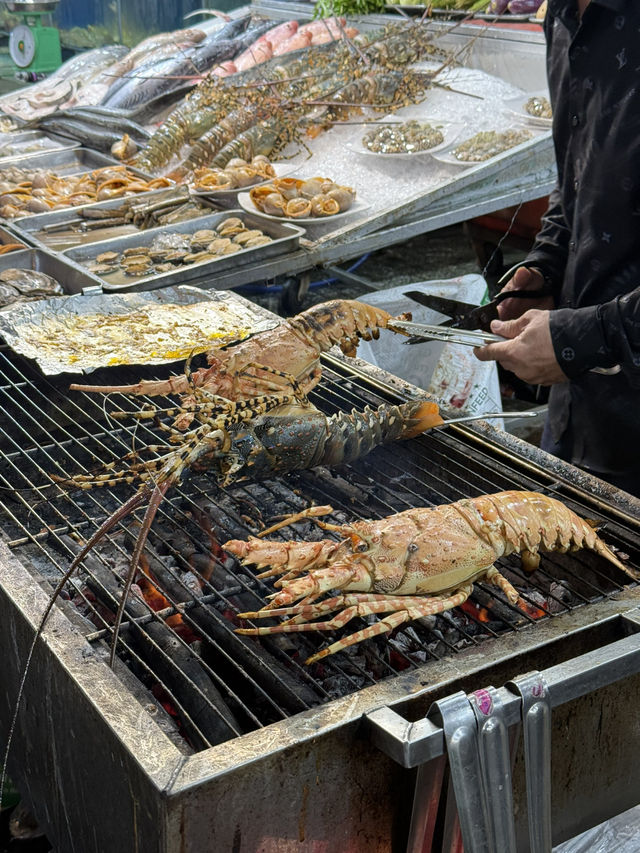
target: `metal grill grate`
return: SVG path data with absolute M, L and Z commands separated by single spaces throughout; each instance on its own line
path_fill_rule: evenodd
M 161 506 L 149 540 L 146 561 L 168 605 L 158 615 L 138 596 L 132 596 L 119 644 L 119 656 L 179 722 L 180 728 L 195 749 L 201 749 L 360 689 L 380 679 L 460 651 L 623 590 L 630 579 L 592 552 L 544 555 L 539 571 L 526 577 L 516 557 L 500 561 L 501 568 L 530 604 L 535 617 L 510 605 L 499 591 L 477 582 L 469 607 L 415 622 L 390 637 L 371 640 L 307 668 L 301 661 L 327 643 L 327 633 L 277 635 L 256 641 L 235 635 L 234 613 L 260 608 L 273 589 L 219 551 L 215 541 L 245 537 L 276 514 L 298 511 L 313 502 L 333 505 L 335 521 L 382 516 L 416 506 L 437 504 L 505 489 L 530 489 L 558 496 L 580 515 L 606 521 L 605 541 L 630 555 L 632 565 L 640 563 L 640 523 L 631 528 L 595 509 L 586 494 L 582 499 L 544 470 L 506 461 L 487 443 L 458 428 L 434 431 L 419 438 L 379 448 L 358 463 L 338 471 L 298 472 L 260 483 L 241 484 L 222 491 L 205 475 L 190 476 Z M 158 433 L 143 421 L 135 427 L 108 419 L 106 409 L 132 409 L 152 401 L 113 395 L 106 404 L 100 395 L 67 394 L 65 379 L 46 380 L 29 364 L 4 351 L 0 353 L 0 526 L 15 554 L 55 585 L 80 546 L 133 492 L 135 485 L 66 492 L 52 486 L 40 494 L 34 489 L 50 483 L 50 472 L 66 477 L 116 459 L 136 447 L 159 442 Z M 133 541 L 130 518 L 84 561 L 79 577 L 65 591 L 86 619 L 84 630 L 92 642 L 107 636 Z M 312 400 L 325 413 L 395 400 L 392 393 L 332 359 Z M 280 538 L 323 538 L 327 535 L 309 522 L 280 532 Z M 124 368 L 117 379 L 123 383 L 141 378 Z

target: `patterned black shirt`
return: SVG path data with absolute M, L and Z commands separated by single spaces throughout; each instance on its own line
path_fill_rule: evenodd
M 549 315 L 555 355 L 570 382 L 553 386 L 550 399 L 550 425 L 556 441 L 569 429 L 573 438 L 573 462 L 604 474 L 637 471 L 640 484 L 640 0 L 592 0 L 579 21 L 576 0 L 550 0 L 544 26 L 547 43 L 547 71 L 553 111 L 553 131 L 559 180 L 536 242 L 528 259 L 554 283 L 557 309 Z M 623 370 L 613 377 L 588 372 L 593 367 L 620 364 Z

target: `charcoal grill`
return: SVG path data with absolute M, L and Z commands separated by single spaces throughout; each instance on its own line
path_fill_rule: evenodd
M 535 489 L 559 498 L 581 515 L 604 522 L 603 537 L 640 567 L 640 508 L 637 501 L 516 440 L 488 428 L 455 427 L 375 450 L 368 458 L 338 471 L 299 472 L 265 482 L 220 489 L 206 475 L 190 477 L 162 506 L 150 539 L 146 563 L 166 598 L 160 616 L 137 596 L 127 609 L 114 671 L 107 666 L 110 618 L 131 544 L 132 528 L 125 524 L 92 554 L 52 615 L 33 657 L 13 738 L 8 769 L 59 851 L 342 851 L 419 850 L 420 802 L 411 822 L 417 766 L 420 793 L 443 761 L 444 737 L 426 711 L 452 693 L 502 685 L 528 671 L 564 667 L 583 654 L 583 690 L 565 690 L 554 711 L 553 842 L 557 842 L 637 802 L 639 735 L 635 712 L 638 589 L 624 573 L 589 552 L 544 555 L 540 570 L 526 579 L 516 558 L 501 561 L 501 568 L 531 604 L 530 615 L 515 609 L 495 590 L 477 583 L 469 607 L 414 624 L 390 638 L 369 641 L 308 668 L 301 661 L 328 642 L 325 634 L 281 635 L 257 641 L 234 635 L 233 613 L 261 606 L 271 588 L 220 554 L 213 538 L 243 537 L 278 513 L 297 511 L 312 502 L 333 504 L 337 519 L 383 516 L 410 507 L 512 488 Z M 0 641 L 4 658 L 0 722 L 6 736 L 26 655 L 49 591 L 68 567 L 79 545 L 132 491 L 126 486 L 60 494 L 33 491 L 55 473 L 66 476 L 129 452 L 133 436 L 125 424 L 108 420 L 101 397 L 69 394 L 64 376 L 52 381 L 6 349 L 0 351 L 0 529 Z M 326 413 L 415 396 L 417 390 L 379 370 L 330 355 L 313 401 Z M 514 780 L 519 849 L 526 849 L 523 761 L 518 760 Z M 590 680 L 590 654 L 619 660 L 619 645 L 632 646 L 623 666 Z M 135 408 L 149 401 L 112 396 L 107 408 Z M 125 369 L 109 373 L 109 381 L 134 382 L 141 376 Z M 159 436 L 142 422 L 134 440 L 157 443 Z M 297 528 L 297 536 L 322 536 L 310 523 Z M 204 585 L 195 598 L 191 582 L 196 575 Z

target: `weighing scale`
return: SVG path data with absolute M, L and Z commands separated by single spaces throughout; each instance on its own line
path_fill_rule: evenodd
M 56 70 L 62 63 L 59 32 L 57 28 L 43 25 L 41 18 L 57 8 L 59 0 L 5 0 L 5 5 L 10 12 L 21 14 L 24 18 L 24 23 L 18 25 L 11 31 L 9 39 L 9 54 L 16 70 L 33 74 L 45 74 Z

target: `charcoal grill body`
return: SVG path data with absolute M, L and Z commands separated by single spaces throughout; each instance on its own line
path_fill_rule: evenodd
M 387 682 L 194 755 L 184 755 L 156 724 L 153 705 L 141 706 L 107 665 L 104 653 L 93 651 L 63 613 L 55 613 L 34 658 L 12 749 L 10 771 L 58 850 L 109 853 L 114 850 L 165 853 L 215 851 L 405 851 L 416 776 L 372 743 L 367 716 L 387 707 L 418 721 L 432 703 L 461 687 L 467 690 L 503 683 L 542 662 L 552 663 L 619 640 L 639 621 L 635 591 L 624 601 L 607 601 L 539 627 L 527 637 L 503 638 L 453 664 L 437 665 Z M 636 708 L 640 676 L 632 674 L 607 687 L 594 690 L 554 711 L 552 809 L 555 844 L 640 801 L 640 730 Z M 28 572 L 2 547 L 3 594 L 0 644 L 11 651 L 3 667 L 2 729 L 6 732 L 20 673 L 33 633 L 33 626 L 47 599 Z M 514 773 L 519 850 L 528 849 L 522 758 Z
M 59 853 L 202 853 L 209 850 L 239 853 L 320 853 L 385 853 L 407 850 L 418 765 L 423 781 L 442 772 L 439 755 L 407 745 L 387 749 L 380 735 L 379 714 L 395 714 L 409 732 L 418 733 L 432 704 L 452 694 L 502 686 L 523 673 L 550 668 L 624 640 L 640 647 L 637 586 L 611 586 L 564 613 L 496 636 L 374 682 L 211 747 L 195 751 L 178 736 L 157 703 L 122 662 L 111 672 L 105 645 L 86 642 L 87 627 L 67 601 L 55 609 L 36 649 L 24 690 L 10 754 L 9 771 Z M 553 709 L 552 819 L 554 843 L 568 837 L 640 801 L 640 734 L 635 701 L 640 680 L 632 666 L 614 674 L 605 688 L 587 672 L 584 692 Z M 475 494 L 507 487 L 561 487 L 560 495 L 578 500 L 586 516 L 590 507 L 610 520 L 611 528 L 636 566 L 640 561 L 640 507 L 637 501 L 488 426 L 421 437 L 416 445 L 397 445 L 371 463 L 424 470 L 424 459 L 417 453 L 427 440 L 433 457 L 428 476 L 438 478 L 438 492 L 452 500 L 456 488 Z M 0 542 L 0 638 L 2 685 L 0 696 L 0 741 L 6 738 L 25 660 L 48 594 L 39 566 L 17 547 Z M 385 390 L 386 399 L 416 397 L 419 392 L 394 377 L 331 357 L 326 363 L 321 402 L 330 410 L 337 395 L 361 390 L 360 406 Z M 54 387 L 14 365 L 5 368 L 5 389 L 16 375 L 14 395 L 52 400 L 37 427 L 60 414 Z M 517 760 L 514 777 L 518 850 L 528 849 L 522 759 Z M 579 553 L 577 566 L 591 573 L 591 557 Z M 3 509 L 4 525 L 17 508 L 9 501 Z M 30 545 L 41 541 L 38 531 L 26 526 Z M 20 447 L 3 440 L 12 453 L 21 462 Z M 315 475 L 304 475 L 299 483 L 315 483 Z

